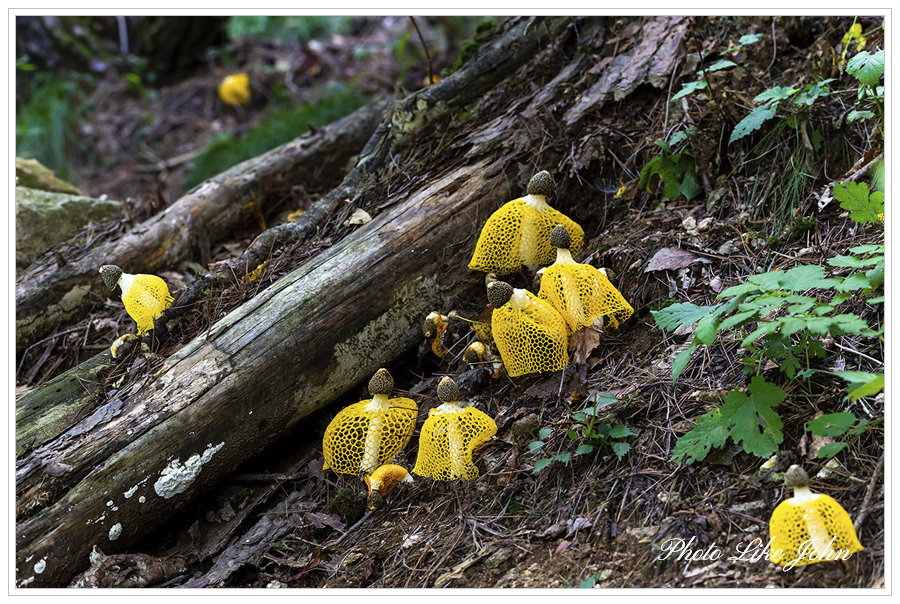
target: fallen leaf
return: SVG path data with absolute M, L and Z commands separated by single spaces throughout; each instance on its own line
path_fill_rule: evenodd
M 317 528 L 323 528 L 326 526 L 333 528 L 339 531 L 344 531 L 345 525 L 337 514 L 325 513 L 308 513 L 305 519 Z
M 353 225 L 364 225 L 369 223 L 372 219 L 371 215 L 367 212 L 360 208 L 356 208 L 353 212 L 349 219 L 344 222 L 344 226 Z
M 593 329 L 587 327 L 579 330 L 572 335 L 569 339 L 569 349 L 570 353 L 574 351 L 574 363 L 579 364 L 586 364 L 588 358 L 594 350 L 599 346 L 601 338 L 599 332 Z
M 675 247 L 660 249 L 650 260 L 644 272 L 664 270 L 674 270 L 684 268 L 697 262 L 710 263 L 710 260 L 696 256 L 691 253 Z
M 572 541 L 565 541 L 565 540 L 560 542 L 560 543 L 557 547 L 554 553 L 559 553 L 567 549 L 568 549 L 568 547 L 572 545 Z

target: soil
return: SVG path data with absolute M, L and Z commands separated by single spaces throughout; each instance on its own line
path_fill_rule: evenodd
M 282 513 L 289 527 L 272 541 L 262 540 L 250 561 L 238 564 L 213 585 L 235 587 L 347 588 L 748 587 L 884 587 L 884 489 L 878 466 L 884 450 L 884 426 L 875 425 L 838 456 L 842 466 L 826 478 L 813 478 L 813 489 L 834 496 L 855 520 L 868 505 L 858 536 L 866 549 L 845 561 L 814 564 L 785 571 L 765 559 L 769 515 L 789 495 L 777 473 L 800 461 L 813 477 L 824 464 L 810 455 L 804 425 L 818 414 L 846 410 L 874 419 L 883 415 L 883 397 L 848 407 L 844 382 L 818 373 L 808 392 L 767 366 L 765 376 L 791 392 L 779 409 L 786 431 L 773 472 L 760 469 L 765 460 L 729 447 L 694 465 L 678 465 L 669 460 L 676 440 L 691 429 L 697 416 L 719 406 L 727 390 L 747 386 L 737 342 L 722 341 L 699 351 L 677 383 L 672 384 L 672 362 L 687 340 L 657 329 L 651 311 L 678 300 L 713 305 L 717 292 L 751 273 L 795 266 L 801 249 L 815 247 L 812 263 L 846 251 L 849 246 L 883 241 L 883 232 L 858 228 L 835 204 L 818 213 L 814 194 L 826 181 L 810 186 L 794 216 L 814 218 L 810 229 L 789 230 L 765 243 L 772 216 L 746 202 L 747 191 L 772 184 L 768 177 L 740 169 L 726 179 L 735 158 L 717 157 L 715 137 L 697 159 L 725 184 L 726 196 L 671 201 L 637 190 L 637 175 L 664 133 L 664 103 L 644 108 L 639 94 L 609 109 L 609 128 L 617 159 L 628 171 L 598 170 L 598 200 L 573 208 L 572 217 L 590 226 L 585 247 L 575 259 L 614 271 L 613 281 L 636 311 L 622 327 L 594 335 L 568 372 L 514 378 L 462 363 L 461 352 L 472 336 L 464 322 L 453 323 L 455 343 L 443 360 L 425 343 L 392 368 L 396 396 L 411 396 L 419 405 L 419 426 L 436 402 L 434 388 L 440 375 L 454 375 L 466 401 L 496 419 L 498 433 L 477 455 L 478 479 L 447 484 L 418 477 L 387 495 L 387 506 L 363 518 L 366 487 L 358 478 L 322 471 L 321 434 L 338 409 L 364 397 L 364 388 L 306 422 L 295 436 L 237 471 L 234 476 L 132 550 L 160 557 L 179 555 L 189 559 L 188 570 L 164 584 L 173 587 L 203 576 L 217 559 L 225 561 L 277 504 L 294 493 L 296 505 Z M 164 160 L 193 153 L 223 129 L 248 130 L 265 114 L 265 101 L 241 111 L 224 110 L 215 93 L 220 74 L 208 70 L 142 99 L 114 77 L 97 88 L 98 112 L 83 126 L 86 144 L 106 160 L 83 166 L 81 186 L 89 194 L 132 199 L 136 209 L 178 197 L 187 161 L 164 168 Z M 397 75 L 387 42 L 396 32 L 374 27 L 353 40 L 335 38 L 310 48 L 239 47 L 249 64 L 314 54 L 289 85 L 311 98 L 327 83 L 365 73 L 358 83 L 367 93 L 392 88 Z M 608 392 L 617 400 L 600 408 L 598 421 L 630 427 L 630 451 L 619 458 L 607 442 L 588 441 L 574 414 Z M 797 47 L 769 17 L 743 22 L 767 33 L 777 27 L 777 74 L 806 73 L 817 46 Z M 883 360 L 883 350 L 873 341 L 844 337 L 816 367 L 829 371 L 856 358 L 850 350 Z M 753 68 L 739 92 L 748 98 L 781 83 L 767 67 L 772 53 L 750 58 Z M 702 38 L 705 55 L 744 34 L 736 20 L 719 19 L 696 26 L 720 38 Z M 689 248 L 697 260 L 683 269 L 644 271 L 648 260 L 661 248 Z M 112 305 L 96 310 L 90 344 L 107 347 L 115 336 L 101 321 L 125 322 L 124 312 Z M 707 136 L 728 123 L 723 116 L 694 101 L 688 110 Z M 827 171 L 835 175 L 847 169 L 873 145 L 855 130 L 847 135 L 858 155 Z M 594 450 L 535 471 L 537 461 L 593 443 Z M 833 44 L 852 19 L 827 21 L 816 40 Z M 883 323 L 883 311 L 861 303 L 851 307 L 872 325 Z M 213 261 L 238 255 L 249 238 L 222 245 Z M 695 558 L 662 557 L 666 547 L 687 543 Z M 486 300 L 472 300 L 458 311 L 469 319 L 485 309 Z M 553 431 L 536 454 L 528 450 L 542 427 Z M 687 229 L 706 217 L 714 218 L 711 229 L 694 236 Z M 411 469 L 417 452 L 415 436 L 400 465 Z M 408 87 L 426 76 L 420 65 L 405 75 Z M 354 45 L 381 49 L 354 60 Z M 775 148 L 772 161 L 789 159 L 792 149 Z M 513 275 L 515 287 L 530 286 L 531 275 Z M 435 57 L 436 70 L 453 62 L 450 55 Z M 25 365 L 33 383 L 50 379 Z M 745 244 L 723 253 L 720 246 L 733 239 Z M 263 90 L 273 82 L 260 75 L 253 85 Z M 189 283 L 187 267 L 171 276 Z M 78 361 L 57 363 L 55 373 Z M 220 541 L 215 552 L 204 544 Z

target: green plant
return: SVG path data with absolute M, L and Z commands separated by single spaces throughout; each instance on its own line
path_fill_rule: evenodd
M 675 101 L 696 91 L 708 88 L 708 82 L 705 78 L 705 74 L 707 74 L 737 66 L 733 61 L 723 59 L 718 61 L 706 68 L 698 70 L 696 74 L 700 79 L 682 84 L 682 89 L 671 98 L 670 101 Z M 757 42 L 764 36 L 761 34 L 748 34 L 740 38 L 737 45 L 728 49 L 720 54 L 724 55 L 741 52 L 747 46 Z
M 866 51 L 861 52 L 854 56 L 847 64 L 847 72 L 854 76 L 860 83 L 858 91 L 857 101 L 866 106 L 873 107 L 877 110 L 882 121 L 884 117 L 883 109 L 884 101 L 884 86 L 879 86 L 879 82 L 884 74 L 885 67 L 884 50 L 872 54 Z M 853 121 L 857 119 L 866 119 L 874 117 L 874 112 L 864 109 L 851 111 L 848 115 L 848 121 Z
M 302 102 L 295 108 L 278 110 L 262 119 L 246 136 L 238 138 L 226 133 L 205 147 L 195 159 L 193 167 L 185 179 L 184 188 L 187 190 L 243 161 L 257 156 L 302 134 L 309 126 L 318 127 L 326 125 L 346 115 L 366 103 L 366 96 L 355 87 L 342 85 L 327 89 L 317 103 Z
M 620 460 L 631 450 L 630 444 L 622 440 L 634 434 L 626 425 L 610 424 L 598 420 L 597 415 L 601 407 L 615 401 L 616 397 L 610 394 L 602 394 L 594 398 L 593 405 L 585 407 L 581 410 L 570 415 L 574 424 L 564 432 L 569 439 L 581 443 L 574 452 L 566 451 L 547 458 L 539 459 L 535 464 L 533 473 L 537 473 L 557 461 L 567 466 L 573 457 L 592 453 L 601 447 L 609 446 Z M 531 442 L 528 446 L 529 451 L 535 454 L 543 448 L 546 440 L 551 436 L 553 431 L 547 427 L 538 432 L 538 440 Z
M 688 349 L 678 355 L 673 364 L 673 382 L 680 376 L 698 345 L 711 345 L 720 333 L 741 332 L 740 346 L 747 352 L 743 359 L 746 374 L 753 374 L 748 395 L 739 390 L 730 391 L 723 406 L 699 417 L 695 428 L 679 440 L 673 451 L 673 460 L 689 463 L 705 458 L 711 447 L 723 446 L 729 436 L 747 452 L 763 457 L 773 454 L 781 440 L 781 421 L 774 409 L 787 396 L 781 389 L 767 382 L 760 374 L 766 361 L 773 361 L 788 378 L 808 379 L 814 372 L 810 365 L 810 358 L 826 355 L 822 340 L 827 336 L 854 335 L 883 338 L 883 329 L 875 332 L 856 314 L 838 312 L 838 308 L 856 293 L 868 296 L 884 283 L 884 245 L 865 245 L 851 248 L 849 254 L 828 259 L 830 267 L 860 269 L 846 276 L 826 277 L 824 266 L 804 265 L 785 271 L 774 271 L 751 276 L 743 283 L 724 290 L 718 297 L 729 301 L 715 306 L 700 306 L 689 303 L 680 303 L 652 313 L 659 328 L 669 330 L 696 322 L 695 335 Z M 883 211 L 883 196 L 877 192 L 870 195 L 865 184 L 841 183 L 835 187 L 835 196 L 856 222 L 879 223 L 878 210 Z M 876 376 L 850 391 L 856 397 L 877 394 L 884 385 Z M 883 303 L 884 295 L 867 299 L 870 304 Z M 815 295 L 806 295 L 811 290 L 822 291 Z
M 313 39 L 327 35 L 345 33 L 350 31 L 354 17 L 350 16 L 232 16 L 225 27 L 230 39 L 246 37 L 269 40 L 285 45 L 294 45 L 308 42 Z
M 859 436 L 870 427 L 884 420 L 880 419 L 870 423 L 865 419 L 861 419 L 857 425 L 857 418 L 853 413 L 845 412 L 841 412 L 823 415 L 811 421 L 807 422 L 806 427 L 809 432 L 817 436 L 835 438 L 844 437 L 855 438 Z M 848 446 L 849 442 L 831 442 L 822 447 L 817 454 L 817 458 L 822 459 L 832 457 Z M 880 378 L 883 387 L 883 373 Z M 846 373 L 865 373 L 863 372 L 842 372 Z M 875 377 L 872 381 L 877 381 L 879 377 Z
M 687 150 L 675 151 L 691 135 L 695 133 L 695 128 L 688 128 L 672 135 L 668 144 L 660 138 L 653 142 L 662 149 L 664 154 L 652 159 L 642 168 L 638 184 L 639 189 L 652 193 L 659 187 L 660 180 L 662 184 L 662 194 L 668 199 L 674 199 L 680 195 L 684 196 L 687 201 L 694 199 L 702 190 L 695 175 L 697 170 L 694 156 Z

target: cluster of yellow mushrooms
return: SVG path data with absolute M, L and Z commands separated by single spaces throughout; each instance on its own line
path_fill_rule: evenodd
M 488 276 L 487 297 L 493 309 L 489 326 L 474 322 L 475 341 L 463 353 L 465 363 L 503 364 L 510 376 L 564 369 L 568 362 L 567 344 L 570 334 L 600 324 L 615 328 L 634 312 L 603 272 L 589 265 L 576 263 L 572 256 L 583 246 L 584 232 L 580 226 L 548 204 L 556 189 L 551 174 L 542 170 L 529 181 L 526 196 L 504 204 L 487 221 L 479 237 L 469 268 L 503 276 L 525 267 L 536 272 L 537 295 Z M 381 368 L 367 385 L 371 397 L 340 410 L 323 435 L 324 468 L 363 477 L 369 491 L 367 506 L 374 510 L 383 507 L 385 496 L 400 482 L 413 482 L 408 470 L 393 463 L 396 454 L 409 444 L 415 429 L 419 408 L 411 398 L 390 398 L 394 383 L 388 370 Z M 782 566 L 804 565 L 863 550 L 847 512 L 830 496 L 810 492 L 808 475 L 798 466 L 791 466 L 785 477 L 785 485 L 794 489 L 794 496 L 778 505 L 770 519 L 771 559 Z M 495 422 L 479 409 L 461 404 L 459 389 L 452 379 L 444 376 L 435 390 L 441 404 L 430 411 L 420 431 L 418 456 L 411 473 L 441 481 L 476 478 L 479 473 L 472 454 L 498 431 Z M 172 302 L 165 281 L 153 275 L 129 275 L 116 266 L 104 264 L 99 271 L 110 291 L 119 285 L 126 310 L 137 324 L 138 335 L 121 336 L 112 346 L 113 358 L 121 343 L 144 335 Z M 444 357 L 450 344 L 445 339 L 449 317 L 433 311 L 425 319 L 423 332 L 436 356 Z

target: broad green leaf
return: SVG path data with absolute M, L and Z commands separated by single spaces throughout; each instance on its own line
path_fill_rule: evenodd
M 691 201 L 702 192 L 702 188 L 693 175 L 691 171 L 686 171 L 683 179 L 679 187 L 680 193 L 684 196 L 687 201 Z
M 842 292 L 855 291 L 872 287 L 872 285 L 868 277 L 863 274 L 854 274 L 844 279 L 840 284 L 835 286 L 835 290 Z
M 583 455 L 592 453 L 595 449 L 594 445 L 587 444 L 583 444 L 578 447 L 574 453 L 575 456 Z
M 706 346 L 711 346 L 715 341 L 716 336 L 719 330 L 718 327 L 719 320 L 715 313 L 711 313 L 699 321 L 695 333 L 695 339 Z
M 740 391 L 730 391 L 721 411 L 731 437 L 738 443 L 742 445 L 745 451 L 760 457 L 768 457 L 774 453 L 783 439 L 781 420 L 773 408 L 779 404 L 787 397 L 786 393 L 776 386 L 765 381 L 764 377 L 756 375 L 752 379 L 749 388 L 751 397 Z M 760 426 L 760 419 L 764 422 L 765 426 Z
M 700 306 L 687 302 L 683 303 L 676 303 L 658 311 L 651 311 L 658 328 L 668 331 L 672 331 L 683 325 L 688 325 L 698 321 L 718 308 L 718 306 Z
M 746 311 L 737 313 L 723 320 L 719 326 L 719 331 L 726 331 L 745 324 L 746 322 L 755 318 L 759 315 L 759 307 Z
M 835 279 L 830 279 L 825 277 L 825 268 L 819 265 L 802 265 L 780 273 L 779 282 L 783 288 L 795 291 L 803 291 L 816 288 L 825 289 L 832 287 L 840 282 Z
M 541 459 L 536 462 L 535 463 L 533 471 L 533 475 L 539 472 L 553 463 L 553 459 L 547 459 Z
M 570 462 L 572 457 L 572 453 L 565 452 L 555 455 L 554 459 L 562 463 L 567 466 Z
M 680 143 L 685 140 L 686 140 L 689 135 L 693 135 L 696 131 L 696 129 L 692 127 L 688 127 L 673 134 L 670 138 L 669 143 L 670 147 L 674 148 Z
M 579 437 L 577 433 L 573 430 L 571 429 L 567 429 L 565 433 L 567 437 L 571 440 L 577 440 Z
M 881 304 L 885 302 L 885 296 L 877 296 L 879 297 L 875 297 L 867 299 L 866 302 L 873 305 L 876 304 Z
M 778 324 L 774 322 L 765 322 L 756 327 L 758 328 L 742 340 L 741 347 L 748 348 L 760 337 L 767 334 L 773 333 L 777 330 Z
M 701 461 L 706 458 L 712 448 L 724 447 L 728 437 L 728 432 L 722 421 L 719 410 L 715 409 L 709 413 L 698 417 L 696 426 L 677 441 L 673 449 L 671 459 L 675 462 L 689 465 L 697 461 Z
M 671 101 L 674 101 L 683 97 L 697 90 L 701 90 L 707 88 L 707 83 L 703 80 L 691 82 L 684 84 L 681 90 L 677 94 L 672 97 Z
M 796 317 L 787 317 L 781 317 L 776 320 L 780 325 L 780 331 L 783 336 L 789 336 L 805 328 L 806 328 L 807 322 L 804 318 Z
M 820 449 L 817 454 L 817 459 L 822 459 L 832 457 L 848 446 L 848 443 L 844 442 L 834 442 L 827 444 Z
M 757 95 L 753 100 L 758 103 L 770 100 L 782 100 L 787 98 L 797 92 L 797 89 L 785 87 L 775 87 Z
M 852 110 L 847 116 L 847 122 L 852 122 L 857 120 L 866 119 L 871 119 L 875 117 L 875 115 L 872 111 L 864 110 L 861 111 L 857 110 Z
M 530 452 L 535 453 L 543 447 L 545 443 L 542 441 L 533 441 L 526 446 Z
M 604 406 L 609 404 L 614 403 L 618 400 L 615 394 L 606 392 L 596 396 L 594 401 L 597 407 Z M 587 413 L 587 407 L 584 412 Z
M 796 377 L 799 379 L 807 379 L 816 373 L 814 369 L 805 369 L 796 373 Z
M 737 66 L 737 64 L 729 60 L 720 60 L 707 67 L 706 70 L 708 72 L 713 72 Z M 703 70 L 698 70 L 697 75 L 699 76 L 703 74 Z
M 552 433 L 552 429 L 548 428 L 542 428 L 541 430 L 540 428 L 538 435 L 541 440 L 543 440 L 549 437 Z
M 850 433 L 851 436 L 858 436 L 866 430 L 868 426 L 868 420 L 862 418 L 859 423 Z M 875 421 L 873 425 L 880 422 L 883 418 Z
M 863 245 L 859 246 L 856 246 L 847 250 L 850 252 L 858 255 L 876 253 L 880 254 L 884 254 L 885 249 L 883 245 Z
M 626 442 L 614 442 L 611 446 L 612 450 L 620 460 L 631 450 L 631 445 Z
M 789 306 L 785 309 L 788 313 L 796 315 L 800 315 L 807 312 L 813 305 L 813 303 L 805 303 L 801 304 L 797 304 Z
M 870 196 L 868 187 L 866 183 L 843 182 L 834 185 L 834 196 L 840 203 L 841 208 L 850 211 L 850 218 L 856 222 L 881 224 L 882 220 L 877 215 L 884 214 L 884 197 L 880 191 L 873 192 Z
M 764 35 L 760 33 L 755 34 L 745 34 L 740 38 L 738 43 L 742 46 L 752 44 L 760 40 Z
M 870 382 L 880 375 L 862 371 L 854 371 L 840 371 L 834 372 L 840 377 L 848 382 L 848 389 L 852 390 Z
M 842 435 L 853 426 L 857 419 L 853 413 L 845 412 L 840 412 L 823 415 L 811 421 L 807 422 L 807 428 L 813 435 L 834 437 Z
M 670 147 L 664 140 L 660 139 L 656 139 L 653 143 L 660 147 L 661 147 L 666 154 L 671 154 L 672 152 Z
M 884 50 L 871 54 L 866 51 L 856 54 L 847 64 L 847 71 L 862 83 L 868 86 L 876 86 L 884 73 L 885 67 Z
M 579 583 L 578 588 L 585 588 L 589 589 L 594 588 L 596 583 L 597 575 L 593 574 L 586 579 Z
M 755 109 L 747 116 L 738 123 L 733 130 L 729 139 L 729 144 L 746 136 L 752 132 L 759 129 L 765 121 L 775 117 L 776 113 L 775 105 L 771 104 L 765 104 Z
M 611 438 L 623 438 L 634 434 L 628 426 L 619 424 L 612 428 L 608 435 Z
M 761 291 L 761 286 L 747 280 L 746 282 L 727 288 L 717 295 L 717 299 L 721 299 L 742 294 L 749 294 Z
M 861 398 L 874 395 L 884 390 L 884 375 L 880 374 L 869 382 L 850 391 L 849 394 L 850 401 L 855 401 Z
M 830 266 L 841 267 L 858 268 L 862 267 L 865 260 L 857 256 L 844 256 L 840 255 L 830 258 L 826 261 Z
M 692 343 L 688 349 L 679 353 L 673 362 L 672 368 L 673 372 L 673 385 L 687 365 L 690 360 L 691 355 L 696 348 L 696 344 Z

